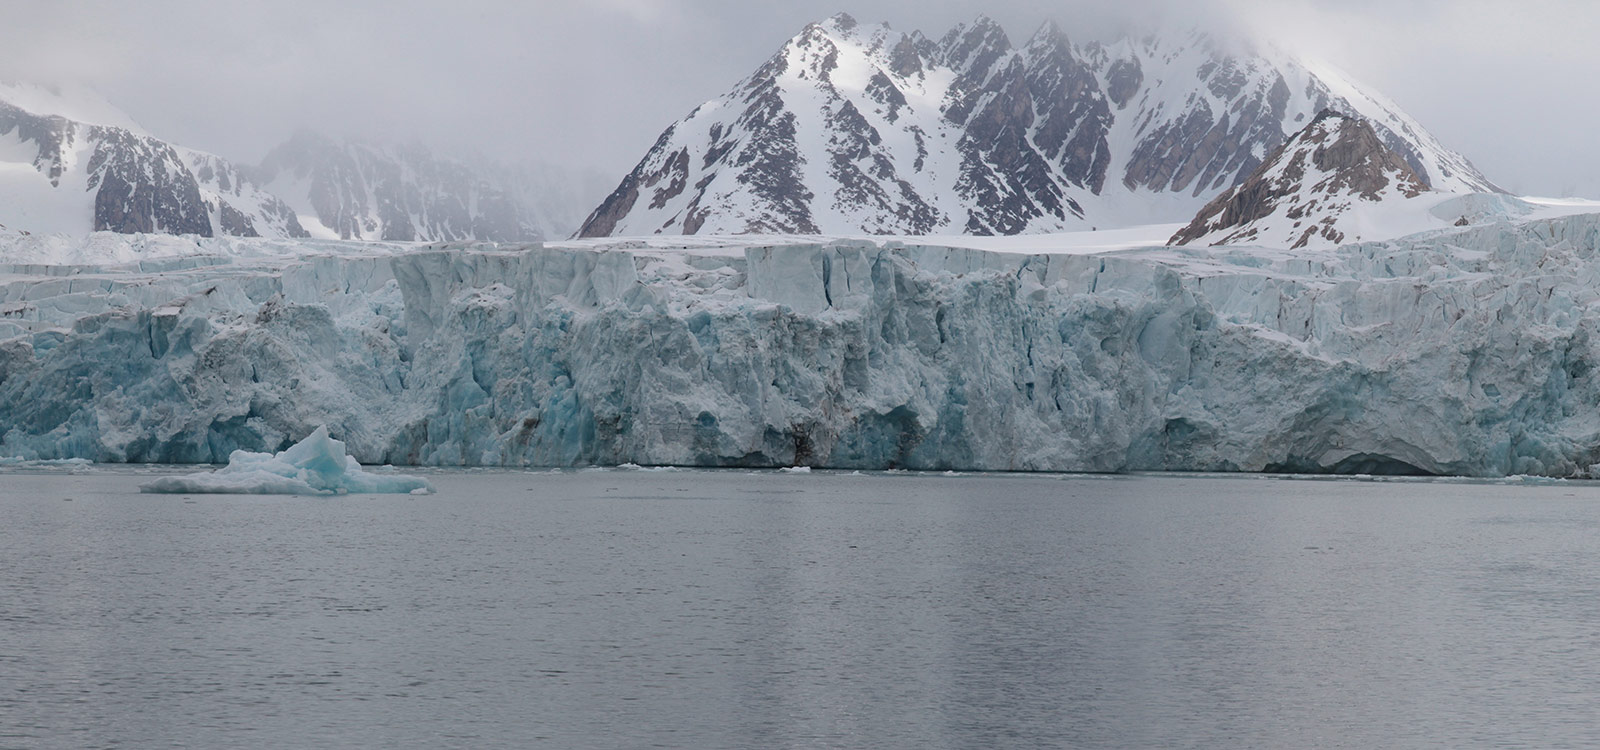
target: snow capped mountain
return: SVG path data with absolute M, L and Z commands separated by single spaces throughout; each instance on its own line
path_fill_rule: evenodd
M 1363 229 L 1383 220 L 1386 215 L 1426 216 L 1421 210 L 1404 210 L 1429 189 L 1401 155 L 1385 145 L 1370 123 L 1327 109 L 1281 147 L 1247 179 L 1206 205 L 1189 225 L 1172 238 L 1171 245 L 1262 244 L 1292 248 L 1333 246 L 1363 237 Z
M 259 167 L 246 166 L 153 137 L 113 106 L 89 92 L 0 83 L 0 222 L 16 231 L 78 235 L 99 231 L 281 238 L 307 237 L 412 241 L 527 241 L 571 235 L 604 188 L 590 175 L 538 164 L 465 163 L 435 156 L 419 145 L 395 148 L 327 139 L 305 131 L 273 150 Z
M 294 207 L 300 219 L 315 235 L 328 238 L 400 241 L 528 241 L 569 234 L 573 225 L 560 226 L 559 217 L 548 216 L 536 205 L 546 186 L 512 170 L 475 170 L 461 162 L 434 156 L 428 149 L 418 145 L 391 148 L 353 141 L 336 141 L 305 130 L 270 152 L 254 173 L 273 192 L 284 197 Z
M 1431 189 L 1461 193 L 1498 191 L 1463 157 L 1450 151 L 1385 98 L 1366 92 L 1327 66 L 1304 63 L 1271 48 L 1241 49 L 1200 33 L 1167 34 L 1115 42 L 1074 44 L 1055 25 L 1046 25 L 1020 49 L 987 17 L 953 29 L 939 40 L 861 24 L 843 14 L 804 29 L 751 76 L 673 125 L 583 225 L 581 236 L 719 233 L 1015 234 L 1184 220 L 1220 192 L 1237 184 L 1320 110 L 1331 109 L 1363 116 Z
M 261 190 L 223 158 L 171 144 L 149 135 L 93 99 L 88 103 L 51 95 L 48 90 L 11 85 L 0 87 L 0 215 L 15 229 L 29 232 L 82 234 L 91 231 L 189 233 L 205 236 L 228 235 L 283 237 L 306 236 L 287 205 Z M 50 110 L 84 112 L 98 120 L 124 123 L 120 125 L 93 124 L 75 120 Z M 42 111 L 33 111 L 11 101 L 8 96 Z

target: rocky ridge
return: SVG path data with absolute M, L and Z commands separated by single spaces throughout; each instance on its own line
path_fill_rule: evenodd
M 92 213 L 82 217 L 81 231 L 154 232 L 179 234 L 292 237 L 307 235 L 286 203 L 267 193 L 224 158 L 172 144 L 127 128 L 78 122 L 58 115 L 36 114 L 0 100 L 0 136 L 10 154 L 37 170 L 39 186 L 92 194 Z M 49 226 L 46 231 L 72 231 L 81 228 Z
M 1311 246 L 1329 246 L 1360 239 L 1359 226 L 1367 215 L 1422 196 L 1429 188 L 1400 154 L 1387 147 L 1368 122 L 1327 109 L 1270 156 L 1252 175 L 1202 208 L 1191 223 L 1169 241 L 1174 245 L 1264 244 L 1295 249 Z

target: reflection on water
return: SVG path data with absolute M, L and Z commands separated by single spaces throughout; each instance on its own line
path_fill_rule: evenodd
M 0 475 L 0 747 L 548 746 L 553 747 L 1580 747 L 1600 744 L 1592 713 L 1600 671 L 1600 558 L 1593 553 L 1600 489 L 1577 483 L 1319 482 L 1207 477 L 974 477 L 716 472 L 439 472 L 433 497 L 281 498 L 149 496 L 130 493 L 135 475 L 98 469 L 86 475 Z

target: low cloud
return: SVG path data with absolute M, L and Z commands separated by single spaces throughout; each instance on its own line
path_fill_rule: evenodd
M 1451 146 L 1473 158 L 1485 172 L 1515 191 L 1600 194 L 1600 178 L 1589 177 L 1600 153 L 1586 133 L 1598 107 L 1585 93 L 1600 70 L 1600 57 L 1586 36 L 1600 18 L 1600 7 L 1569 0 L 1208 0 L 1145 0 L 1108 9 L 1098 0 L 893 3 L 888 1 L 751 3 L 746 0 L 634 0 L 499 2 L 261 0 L 221 3 L 204 0 L 12 0 L 0 14 L 0 78 L 88 83 L 157 134 L 249 162 L 299 127 L 391 140 L 418 140 L 445 148 L 594 166 L 620 176 L 668 124 L 745 76 L 807 23 L 846 9 L 860 20 L 936 34 L 986 12 L 1021 40 L 1046 20 L 1055 19 L 1074 39 L 1111 38 L 1151 23 L 1253 28 L 1287 47 L 1326 58 L 1397 101 Z

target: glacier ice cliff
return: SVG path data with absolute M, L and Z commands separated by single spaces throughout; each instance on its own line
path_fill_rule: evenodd
M 0 456 L 109 461 L 221 462 L 234 450 L 275 451 L 326 422 L 362 463 L 537 466 L 620 464 L 1065 471 L 1202 470 L 1589 476 L 1600 468 L 1600 215 L 1459 229 L 1320 252 L 1235 248 L 1158 248 L 1093 255 L 1012 254 L 867 240 L 722 244 L 675 250 L 633 243 L 607 245 L 447 246 L 381 255 L 312 255 L 294 258 L 173 257 L 114 266 L 0 266 Z

